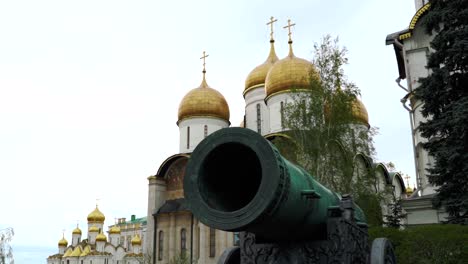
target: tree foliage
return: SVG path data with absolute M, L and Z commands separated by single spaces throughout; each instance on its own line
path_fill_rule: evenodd
M 14 264 L 13 253 L 12 247 L 11 247 L 10 243 L 14 235 L 14 231 L 13 228 L 8 228 L 4 229 L 0 229 L 0 264 Z
M 384 219 L 384 224 L 389 227 L 394 228 L 399 228 L 403 226 L 402 221 L 406 216 L 406 215 L 403 211 L 402 205 L 401 203 L 401 199 L 394 196 L 393 195 L 393 200 L 391 204 L 389 204 L 389 213 L 385 215 L 384 214 L 385 221 Z
M 356 125 L 355 111 L 359 90 L 357 86 L 347 80 L 342 67 L 348 63 L 346 56 L 347 50 L 338 46 L 338 39 L 334 40 L 328 35 L 323 38 L 321 44 L 314 44 L 315 57 L 313 62 L 321 78 L 311 78 L 311 89 L 307 92 L 295 93 L 294 103 L 287 104 L 283 115 L 285 125 L 296 142 L 299 149 L 298 163 L 307 170 L 323 184 L 337 192 L 354 194 L 357 189 L 356 184 L 366 184 L 366 180 L 359 180 L 353 179 L 353 166 L 354 158 L 357 153 L 363 153 L 370 157 L 373 153 L 372 137 L 374 130 L 360 129 Z
M 443 204 L 450 216 L 450 221 L 459 222 L 467 222 L 468 214 L 468 68 L 468 2 L 464 0 L 433 0 L 429 11 L 423 19 L 428 34 L 436 33 L 431 43 L 432 51 L 428 57 L 427 67 L 430 71 L 429 76 L 420 80 L 421 86 L 415 90 L 417 97 L 421 99 L 424 104 L 422 108 L 422 113 L 428 120 L 420 124 L 420 130 L 423 137 L 430 139 L 423 146 L 435 160 L 433 167 L 428 170 L 428 178 L 430 183 L 438 187 L 438 192 L 434 201 L 437 206 Z

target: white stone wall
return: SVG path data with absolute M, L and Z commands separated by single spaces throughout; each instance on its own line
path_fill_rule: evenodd
M 411 38 L 404 40 L 405 65 L 407 78 L 407 89 L 411 92 L 418 88 L 421 83 L 418 82 L 420 78 L 427 77 L 430 72 L 426 67 L 427 63 L 427 56 L 430 51 L 430 43 L 434 36 L 427 35 L 424 30 L 424 27 L 417 23 L 417 27 L 413 30 Z M 422 137 L 419 131 L 420 122 L 428 120 L 421 115 L 422 105 L 421 101 L 411 98 L 411 107 L 413 111 L 410 113 L 412 117 L 413 123 L 412 125 L 414 130 L 413 134 L 415 157 L 416 177 L 417 179 L 418 189 L 421 189 L 421 195 L 426 195 L 434 193 L 434 187 L 429 184 L 427 177 L 427 169 L 433 165 L 433 158 L 429 156 L 427 151 L 421 147 L 422 143 L 427 142 L 427 139 Z M 420 1 L 416 0 L 416 9 L 418 9 L 424 4 Z
M 257 132 L 258 132 L 258 124 L 257 109 L 257 105 L 261 106 L 260 107 L 260 122 L 261 134 L 264 135 L 269 134 L 270 128 L 269 115 L 268 108 L 264 101 L 265 97 L 265 93 L 264 86 L 262 85 L 256 88 L 249 91 L 245 94 L 245 101 L 246 105 L 245 110 L 246 120 L 245 127 Z
M 158 210 L 162 206 L 166 200 L 166 182 L 163 180 L 156 177 L 149 177 L 148 194 L 148 206 L 147 217 L 146 236 L 144 236 L 143 253 L 151 253 L 153 250 L 154 220 L 153 217 L 154 210 Z
M 183 120 L 178 124 L 179 128 L 180 136 L 180 144 L 179 153 L 189 153 L 193 151 L 200 141 L 201 142 L 205 137 L 205 124 L 207 127 L 207 135 L 208 135 L 222 128 L 225 128 L 229 126 L 229 122 L 225 120 L 219 118 L 203 117 L 196 117 L 192 118 L 188 118 Z M 188 127 L 190 127 L 189 137 L 187 137 Z M 187 139 L 189 139 L 189 144 L 187 144 Z
M 274 133 L 283 131 L 288 129 L 283 127 L 282 122 L 281 107 L 281 102 L 285 108 L 287 104 L 291 102 L 294 102 L 292 95 L 288 93 L 284 93 L 282 94 L 275 95 L 269 98 L 268 99 L 266 103 L 267 103 L 269 114 L 270 129 L 269 133 Z

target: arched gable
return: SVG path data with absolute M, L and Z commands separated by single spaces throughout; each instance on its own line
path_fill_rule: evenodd
M 401 197 L 404 193 L 406 189 L 405 186 L 403 179 L 400 173 L 396 172 L 391 172 L 390 175 L 392 182 L 393 187 L 394 185 L 394 194 L 396 198 Z
M 165 178 L 165 177 L 167 174 L 168 169 L 170 168 L 173 163 L 180 159 L 187 159 L 191 156 L 188 154 L 176 154 L 167 158 L 160 166 L 157 172 L 156 176 L 159 178 Z
M 412 32 L 420 18 L 430 9 L 431 4 L 430 3 L 426 3 L 428 4 L 423 5 L 415 14 L 412 18 L 409 25 L 408 30 L 406 30 L 403 32 L 398 36 L 399 40 L 403 40 L 412 37 Z

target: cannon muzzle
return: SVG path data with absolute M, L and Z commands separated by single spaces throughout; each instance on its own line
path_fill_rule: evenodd
M 326 234 L 326 222 L 330 208 L 340 206 L 341 195 L 331 191 L 319 183 L 303 169 L 283 158 L 273 145 L 256 132 L 242 128 L 227 128 L 215 132 L 202 141 L 193 152 L 188 163 L 184 180 L 184 193 L 190 209 L 198 220 L 211 227 L 227 231 L 246 231 L 256 234 L 257 238 L 268 240 L 283 240 L 316 238 Z M 359 207 L 354 206 L 354 217 L 358 223 L 365 223 L 364 215 Z

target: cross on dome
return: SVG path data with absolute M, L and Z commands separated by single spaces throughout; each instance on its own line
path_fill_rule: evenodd
M 277 22 L 278 20 L 273 17 L 273 16 L 269 19 L 271 20 L 265 25 L 270 25 L 270 41 L 274 41 L 273 35 L 274 31 L 273 27 L 273 23 Z
M 206 71 L 206 66 L 205 68 L 206 64 L 206 59 L 209 55 L 205 53 L 207 52 L 203 51 L 203 56 L 199 58 L 203 60 L 203 72 L 205 75 Z
M 291 44 L 292 44 L 292 40 L 291 35 L 292 35 L 291 28 L 292 27 L 296 25 L 295 23 L 291 24 L 291 19 L 288 19 L 288 24 L 289 25 L 282 27 L 286 29 L 287 27 L 288 31 L 289 40 L 288 43 Z

